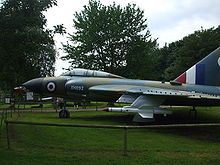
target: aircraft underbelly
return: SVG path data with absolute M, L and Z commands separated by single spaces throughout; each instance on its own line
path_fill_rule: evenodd
M 212 99 L 196 98 L 174 98 L 176 99 L 168 98 L 170 99 L 166 99 L 162 104 L 163 105 L 169 105 L 184 106 L 184 105 L 187 106 L 220 106 L 220 100 L 218 99 Z
M 160 105 L 168 105 L 185 106 L 183 105 L 190 106 L 220 106 L 220 101 L 219 99 L 215 99 L 197 98 L 189 98 L 181 97 L 179 98 L 175 97 L 171 97 L 169 98 L 165 98 L 162 104 Z M 119 99 L 121 95 L 120 94 L 112 93 L 106 93 L 104 94 L 89 94 L 87 98 L 92 101 L 115 102 Z M 155 97 L 153 96 L 148 96 L 153 98 Z
M 163 103 L 160 105 L 167 105 L 186 106 L 220 106 L 220 101 L 219 99 L 213 100 L 215 99 L 205 99 L 201 98 L 197 99 L 187 98 L 174 98 L 176 99 L 168 98 L 170 99 L 165 99 Z M 106 96 L 101 95 L 97 95 L 95 96 L 91 96 L 90 95 L 89 100 L 95 101 L 112 102 L 116 102 L 120 96 L 118 95 L 112 96 L 114 95 L 104 95 Z
M 120 95 L 115 93 L 113 94 L 111 93 L 110 95 L 109 93 L 103 94 L 97 94 L 89 93 L 87 98 L 92 101 L 108 102 L 116 102 L 117 100 L 120 96 Z

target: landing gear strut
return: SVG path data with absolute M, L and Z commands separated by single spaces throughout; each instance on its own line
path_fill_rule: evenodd
M 70 117 L 70 113 L 66 108 L 66 101 L 62 99 L 61 99 L 58 105 L 59 105 L 60 109 L 59 116 L 59 118 L 69 118 Z
M 194 105 L 192 110 L 191 108 L 189 111 L 189 115 L 191 119 L 191 113 L 194 112 L 194 118 L 193 118 L 195 122 L 197 118 L 197 111 Z
M 59 114 L 59 118 L 69 118 L 70 116 L 70 112 L 68 110 L 64 109 L 60 111 Z

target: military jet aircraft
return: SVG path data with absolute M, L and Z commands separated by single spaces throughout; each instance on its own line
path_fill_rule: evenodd
M 57 77 L 53 77 L 37 78 L 24 83 L 22 86 L 34 92 L 47 96 L 70 98 L 80 100 L 100 101 L 124 103 L 130 103 L 130 106 L 119 107 L 110 107 L 104 110 L 106 111 L 125 112 L 130 112 L 137 113 L 132 120 L 136 122 L 144 122 L 149 119 L 153 119 L 155 115 L 160 114 L 166 115 L 171 113 L 171 111 L 161 108 L 160 105 L 195 106 L 220 106 L 220 47 L 219 47 L 203 59 L 189 69 L 174 80 L 169 82 L 127 79 L 117 75 L 101 71 L 82 69 L 74 69 Z M 60 117 L 66 117 L 68 113 L 67 109 L 60 111 Z

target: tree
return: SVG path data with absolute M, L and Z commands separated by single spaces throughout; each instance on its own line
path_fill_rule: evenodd
M 129 4 L 123 8 L 119 5 L 113 4 L 108 6 L 104 6 L 98 1 L 90 0 L 88 6 L 84 6 L 83 10 L 74 14 L 75 17 L 73 21 L 76 32 L 70 35 L 70 41 L 65 45 L 63 45 L 64 51 L 68 54 L 62 59 L 69 60 L 73 67 L 79 67 L 106 71 L 112 73 L 130 77 L 135 75 L 136 78 L 143 78 L 143 73 L 147 74 L 146 66 L 149 66 L 145 62 L 150 59 L 149 54 L 157 47 L 156 40 L 150 39 L 150 33 L 147 27 L 146 19 L 144 17 L 144 12 L 134 4 L 132 5 Z
M 168 51 L 163 52 L 163 56 L 167 53 L 168 53 L 167 57 L 173 60 L 169 61 L 169 66 L 165 69 L 164 76 L 166 80 L 172 80 L 188 69 L 218 47 L 220 46 L 220 26 L 219 26 L 215 29 L 215 28 L 206 29 L 206 30 L 202 29 L 194 32 L 194 33 L 187 36 L 182 39 L 182 40 L 174 42 L 170 44 L 169 44 L 168 48 L 165 47 L 160 50 L 164 50 L 167 49 Z
M 6 89 L 10 89 L 26 81 L 35 77 L 43 76 L 47 76 L 53 75 L 54 71 L 54 65 L 56 57 L 56 53 L 55 46 L 53 38 L 54 32 L 51 30 L 45 28 L 47 21 L 43 13 L 45 11 L 49 8 L 56 4 L 56 0 L 13 0 L 4 0 L 0 8 L 0 64 L 0 76 L 1 88 Z
M 174 54 L 175 50 L 179 49 L 183 44 L 182 40 L 174 42 L 173 42 L 168 45 L 166 43 L 165 46 L 162 48 L 156 50 L 158 51 L 154 52 L 157 54 L 157 63 L 158 61 L 157 67 L 158 73 L 160 76 L 159 75 L 158 80 L 168 80 L 170 79 L 166 79 L 165 74 L 165 70 L 173 63 L 174 59 Z M 172 74 L 172 73 L 173 72 L 169 73 Z

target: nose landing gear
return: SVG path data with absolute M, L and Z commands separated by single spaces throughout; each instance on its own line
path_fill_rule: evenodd
M 66 108 L 65 110 L 66 104 L 66 102 L 62 99 L 60 99 L 59 106 L 61 110 L 60 110 L 59 114 L 59 118 L 70 118 L 70 113 Z
M 68 110 L 64 109 L 62 109 L 59 113 L 59 118 L 70 118 L 70 112 Z

